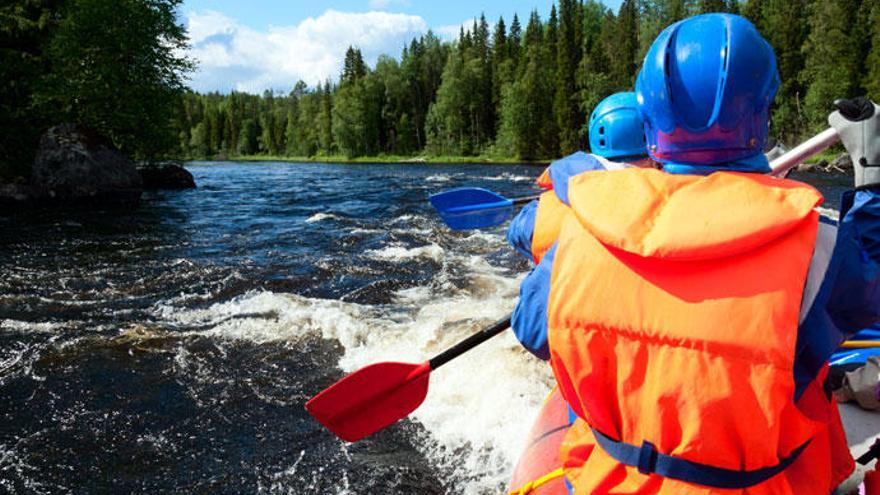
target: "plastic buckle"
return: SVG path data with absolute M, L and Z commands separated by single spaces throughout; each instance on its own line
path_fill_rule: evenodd
M 657 452 L 654 444 L 646 440 L 643 442 L 639 452 L 638 466 L 637 467 L 639 472 L 646 475 L 654 473 L 656 466 L 657 456 Z

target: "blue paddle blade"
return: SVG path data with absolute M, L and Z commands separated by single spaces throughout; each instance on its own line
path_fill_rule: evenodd
M 467 230 L 491 227 L 501 224 L 509 220 L 513 212 L 513 201 L 488 190 L 480 188 L 461 188 L 431 195 L 429 199 L 432 205 L 439 213 L 444 222 L 453 230 Z

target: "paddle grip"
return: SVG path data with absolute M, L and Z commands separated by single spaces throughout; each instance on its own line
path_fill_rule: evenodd
M 429 360 L 430 369 L 434 370 L 486 341 L 510 328 L 511 322 L 511 315 L 510 315 L 490 326 L 470 336 L 449 349 Z

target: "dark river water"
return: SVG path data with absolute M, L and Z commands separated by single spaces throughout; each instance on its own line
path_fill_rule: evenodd
M 136 211 L 72 211 L 5 212 L 0 217 L 0 493 L 184 492 L 189 493 L 497 493 L 503 490 L 528 429 L 552 381 L 548 368 L 522 351 L 511 334 L 498 337 L 433 374 L 428 400 L 411 418 L 359 444 L 344 444 L 318 425 L 302 409 L 307 399 L 348 372 L 375 361 L 392 360 L 419 362 L 510 311 L 516 300 L 518 282 L 530 266 L 505 246 L 502 229 L 457 234 L 446 229 L 427 204 L 428 194 L 460 186 L 482 186 L 510 196 L 534 194 L 532 182 L 542 169 L 528 166 L 359 165 L 190 163 L 199 190 L 149 193 Z M 835 209 L 842 179 L 822 177 L 820 185 Z

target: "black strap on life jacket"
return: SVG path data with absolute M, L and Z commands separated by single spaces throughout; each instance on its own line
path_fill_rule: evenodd
M 613 439 L 593 428 L 591 428 L 599 446 L 612 458 L 623 464 L 637 468 L 641 474 L 653 474 L 694 484 L 723 489 L 744 489 L 761 483 L 784 471 L 800 455 L 810 442 L 809 440 L 797 448 L 788 456 L 773 466 L 752 470 L 732 470 L 703 464 L 659 453 L 651 442 L 644 441 L 640 447 Z

